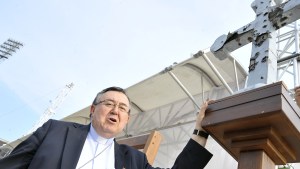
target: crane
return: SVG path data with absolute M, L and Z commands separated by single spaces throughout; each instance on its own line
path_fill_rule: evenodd
M 33 132 L 38 128 L 41 126 L 55 114 L 55 110 L 60 106 L 72 89 L 74 85 L 75 84 L 71 83 L 65 86 L 58 95 L 51 103 L 51 104 L 45 111 L 39 120 L 30 130 L 27 134 L 31 134 Z

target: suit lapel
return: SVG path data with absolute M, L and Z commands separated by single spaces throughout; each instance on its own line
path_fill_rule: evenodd
M 114 144 L 115 150 L 115 168 L 118 169 L 122 169 L 127 168 L 125 169 L 130 169 L 130 166 L 128 166 L 129 161 L 128 160 L 126 164 L 125 165 L 125 160 L 127 153 L 126 149 L 125 151 L 114 139 L 115 145 Z
M 71 126 L 69 126 L 66 136 L 65 142 L 65 146 L 63 152 L 61 168 L 64 169 L 66 168 L 71 169 L 75 168 L 79 159 L 81 152 L 87 136 L 90 126 L 91 125 L 86 125 L 74 124 Z

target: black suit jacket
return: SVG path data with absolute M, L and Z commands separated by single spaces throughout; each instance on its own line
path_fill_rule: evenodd
M 91 125 L 82 125 L 77 123 L 65 122 L 53 120 L 49 120 L 28 138 L 16 147 L 9 156 L 0 160 L 0 169 L 75 169 L 78 161 L 85 141 Z M 207 150 L 193 140 L 190 140 L 186 146 L 177 158 L 172 168 L 181 169 L 195 169 L 204 168 L 212 156 Z M 126 145 L 120 145 L 115 142 L 115 169 L 154 169 L 149 164 L 144 153 Z

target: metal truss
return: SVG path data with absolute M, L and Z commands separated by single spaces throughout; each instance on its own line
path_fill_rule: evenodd
M 37 123 L 25 134 L 28 135 L 32 133 L 40 127 L 54 115 L 57 108 L 61 105 L 72 89 L 74 85 L 75 84 L 71 83 L 65 86 L 51 103 L 51 104 L 44 112 Z
M 299 50 L 299 26 L 298 21 L 295 22 L 291 24 L 290 24 L 279 30 L 278 29 L 277 46 L 278 46 L 277 53 L 277 67 L 277 80 L 280 81 L 285 81 L 285 82 L 290 89 L 292 89 L 297 86 L 299 86 L 299 69 L 298 71 L 299 63 L 299 55 L 300 57 Z
M 187 98 L 169 104 L 149 111 L 143 112 L 138 113 L 131 116 L 131 121 L 125 129 L 122 137 L 125 137 L 147 133 L 153 130 L 158 130 L 160 131 L 169 130 L 173 128 L 179 128 L 171 132 L 174 134 L 163 134 L 168 143 L 167 144 L 177 143 L 182 142 L 182 138 L 190 135 L 189 130 L 184 130 L 184 126 L 190 126 L 194 127 L 195 117 L 196 119 L 196 114 L 200 108 L 198 104 L 203 102 L 208 98 L 212 99 L 216 99 L 224 97 L 230 95 L 234 92 L 238 91 L 240 88 L 244 88 L 245 81 L 241 83 L 235 78 L 235 81 L 229 83 L 223 78 L 214 65 L 210 62 L 211 69 L 215 69 L 214 72 L 220 76 L 219 79 L 223 79 L 222 83 L 226 83 L 226 85 L 221 86 L 217 86 L 215 82 L 204 72 L 198 67 L 194 65 L 188 64 L 182 65 L 191 69 L 196 70 L 200 77 L 202 82 L 199 86 L 199 94 L 193 96 L 188 90 L 180 81 L 172 71 L 172 69 L 167 69 L 169 70 L 164 73 L 168 73 L 181 88 L 186 94 Z M 212 87 L 210 91 L 204 91 L 203 89 L 204 83 L 208 84 Z M 231 77 L 236 77 L 236 65 L 233 60 L 233 67 L 235 74 Z

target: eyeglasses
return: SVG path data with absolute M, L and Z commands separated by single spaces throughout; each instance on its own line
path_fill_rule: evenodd
M 103 100 L 101 101 L 95 105 L 100 104 L 101 104 L 107 107 L 112 109 L 116 107 L 117 107 L 120 112 L 125 113 L 129 112 L 129 109 L 127 105 L 123 103 L 116 103 L 115 101 L 109 100 Z

